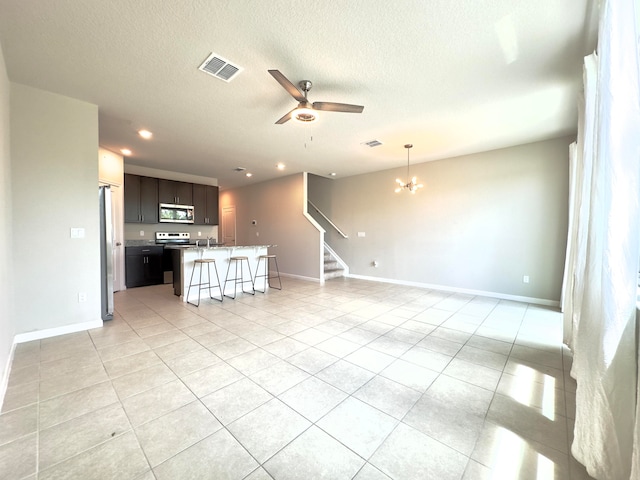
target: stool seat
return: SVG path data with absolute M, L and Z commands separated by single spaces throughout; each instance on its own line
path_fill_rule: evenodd
M 258 262 L 256 268 L 256 274 L 254 280 L 254 289 L 265 294 L 267 285 L 271 288 L 274 288 L 280 290 L 282 289 L 281 281 L 277 262 L 277 258 L 275 254 L 267 254 L 258 256 Z M 275 265 L 276 275 L 270 275 L 269 270 L 269 264 L 272 259 Z M 262 291 L 256 288 L 258 278 L 264 278 L 264 286 Z M 260 262 L 264 260 L 265 268 L 264 274 L 258 274 L 260 267 Z M 271 286 L 271 279 L 276 279 L 277 278 L 279 283 L 279 287 Z
M 209 298 L 217 300 L 221 302 L 223 301 L 223 294 L 217 269 L 215 259 L 194 259 L 194 264 L 187 293 L 187 303 L 197 306 L 199 306 L 201 296 L 201 292 L 204 288 L 209 290 Z M 198 287 L 198 303 L 193 303 L 189 301 L 190 291 L 192 287 Z M 215 275 L 217 281 L 217 285 L 211 285 L 211 276 L 210 265 L 213 263 Z M 202 283 L 202 275 L 203 265 L 206 265 L 208 274 L 206 283 Z M 194 284 L 193 281 L 196 266 L 200 267 L 199 275 L 199 279 L 198 283 Z M 217 287 L 220 293 L 220 298 L 212 297 L 211 290 L 212 287 Z
M 249 258 L 246 256 L 230 256 L 228 267 L 225 277 L 224 292 L 223 294 L 229 298 L 235 299 L 237 292 L 237 285 L 240 284 L 242 293 L 248 293 L 255 295 L 254 283 L 249 262 Z M 234 290 L 233 296 L 227 294 L 227 283 L 232 281 Z M 232 263 L 235 265 L 235 272 L 233 278 L 229 278 L 229 275 Z M 244 269 L 245 263 L 249 274 L 249 280 L 244 280 Z M 244 290 L 244 284 L 248 282 L 251 286 L 251 291 Z M 240 267 L 240 274 L 238 277 L 238 267 Z

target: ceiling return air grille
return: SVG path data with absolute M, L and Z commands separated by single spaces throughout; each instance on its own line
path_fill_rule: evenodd
M 243 71 L 241 67 L 234 65 L 222 57 L 212 52 L 205 61 L 200 65 L 199 70 L 200 70 L 224 81 L 229 82 L 240 72 Z
M 381 142 L 377 140 L 370 140 L 372 141 L 364 142 L 362 144 L 370 147 L 374 147 L 382 145 L 382 142 Z

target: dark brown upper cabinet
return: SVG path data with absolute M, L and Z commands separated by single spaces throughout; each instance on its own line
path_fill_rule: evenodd
M 193 205 L 193 196 L 192 183 L 183 182 L 163 179 L 158 179 L 158 191 L 159 203 L 183 205 Z
M 125 223 L 158 223 L 158 216 L 159 212 L 158 201 L 158 179 L 154 178 L 129 174 L 124 174 L 124 197 Z

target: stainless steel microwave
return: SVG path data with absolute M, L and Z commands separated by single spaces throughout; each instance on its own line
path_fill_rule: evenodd
M 194 223 L 194 207 L 192 206 L 159 203 L 159 222 L 164 223 Z

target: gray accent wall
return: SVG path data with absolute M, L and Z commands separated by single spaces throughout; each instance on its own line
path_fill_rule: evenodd
M 229 206 L 236 206 L 236 245 L 270 244 L 278 246 L 269 249 L 269 253 L 276 253 L 280 272 L 300 277 L 319 280 L 321 274 L 320 270 L 321 254 L 320 247 L 322 234 L 304 215 L 303 211 L 306 201 L 306 195 L 303 174 L 295 174 L 278 179 L 259 183 L 245 187 L 226 190 L 220 193 L 220 209 Z M 220 216 L 221 228 L 222 226 L 222 212 Z M 257 225 L 251 224 L 254 219 Z
M 327 231 L 326 241 L 348 265 L 352 275 L 509 298 L 538 299 L 554 305 L 560 299 L 567 234 L 569 174 L 568 148 L 573 138 L 565 137 L 557 139 L 443 160 L 411 165 L 411 176 L 416 175 L 424 187 L 414 194 L 408 192 L 394 193 L 396 177 L 406 178 L 406 157 L 401 145 L 397 151 L 400 168 L 333 180 L 309 174 L 309 199 L 350 237 L 345 239 L 321 222 Z M 525 275 L 529 276 L 530 283 L 522 283 Z
M 98 109 L 95 105 L 11 82 L 10 99 L 11 156 L 13 256 L 14 264 L 13 278 L 16 324 L 16 334 L 63 327 L 88 322 L 100 321 L 100 276 L 98 198 Z M 71 239 L 70 228 L 84 228 L 85 238 Z M 78 292 L 86 292 L 87 302 L 79 303 Z
M 0 375 L 0 381 L 6 382 L 8 374 L 9 359 L 16 328 L 16 319 L 13 313 L 13 275 L 12 216 L 11 169 L 10 142 L 10 85 L 7 74 L 2 49 L 0 45 Z M 5 384 L 0 384 L 0 405 L 4 392 Z

